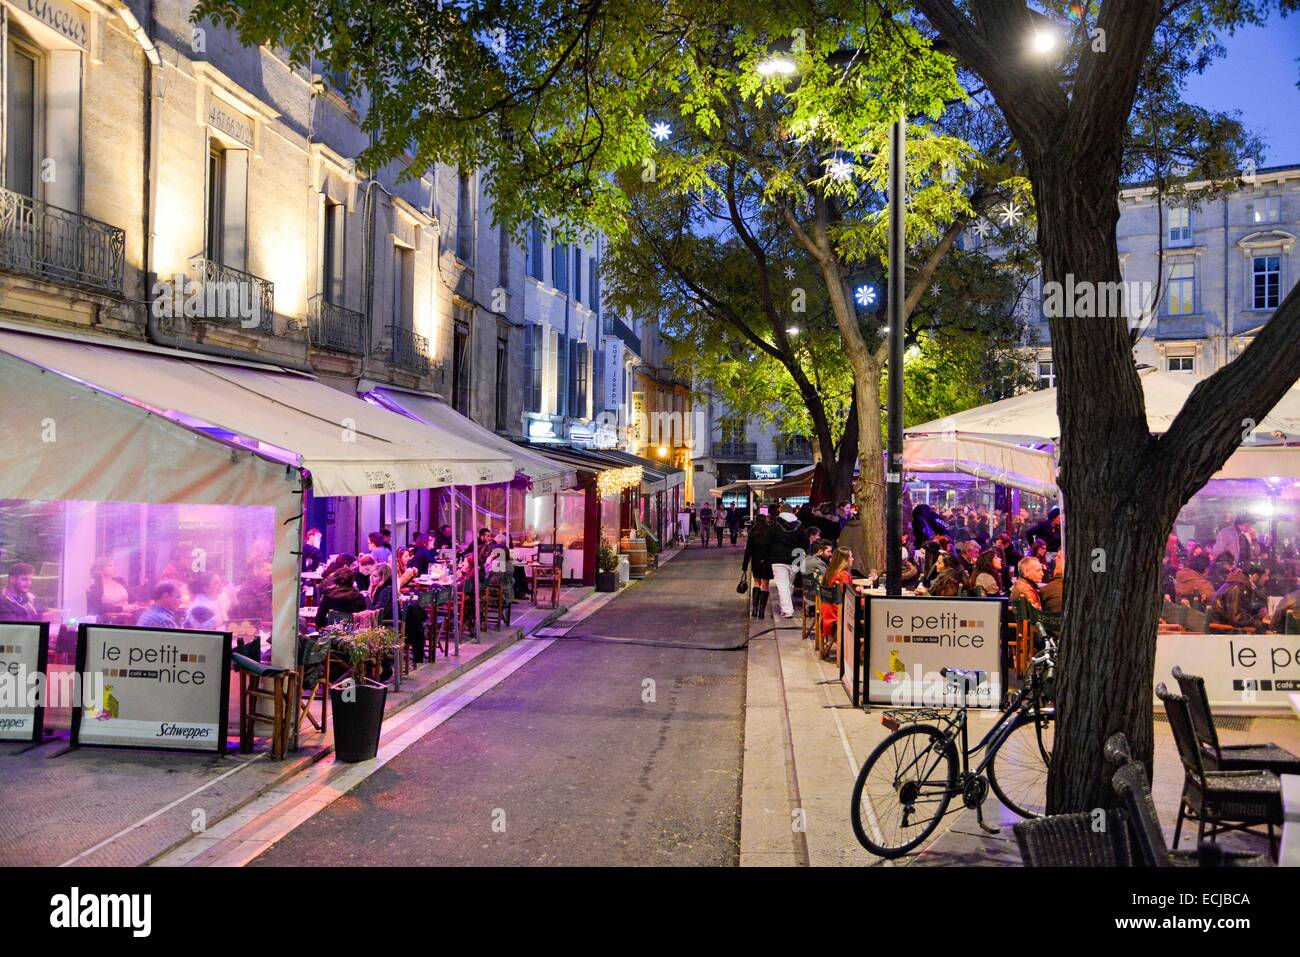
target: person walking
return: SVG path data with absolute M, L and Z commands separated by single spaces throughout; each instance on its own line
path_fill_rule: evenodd
M 700 534 L 703 547 L 709 547 L 710 540 L 714 518 L 714 514 L 710 505 L 706 504 L 701 507 L 699 516 Z
M 755 517 L 749 529 L 742 561 L 742 576 L 749 570 L 752 580 L 751 593 L 751 618 L 764 618 L 769 594 L 769 586 L 772 576 L 772 567 L 767 554 L 767 543 L 770 527 L 767 517 L 761 513 Z
M 741 518 L 740 510 L 733 505 L 728 508 L 726 515 L 726 525 L 730 539 L 730 543 L 733 547 L 737 544 Z
M 808 544 L 806 534 L 794 514 L 788 511 L 780 512 L 768 537 L 768 556 L 772 569 L 772 580 L 777 589 L 779 604 L 773 616 L 777 619 L 794 617 L 793 599 L 794 563 L 807 554 Z

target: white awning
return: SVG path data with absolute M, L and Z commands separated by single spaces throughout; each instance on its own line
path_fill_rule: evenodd
M 1292 479 L 1300 478 L 1300 446 L 1243 446 L 1232 454 L 1219 472 L 1212 477 L 1216 480 L 1233 479 L 1267 479 L 1273 477 Z
M 1056 442 L 1061 434 L 1057 413 L 1057 390 L 1052 388 L 1028 392 L 905 429 L 905 436 L 960 434 L 1019 444 L 1043 444 Z M 1186 374 L 1160 372 L 1152 368 L 1139 370 L 1149 430 L 1153 434 L 1164 434 L 1185 404 L 1198 380 Z M 1256 427 L 1255 434 L 1261 438 L 1275 434 L 1300 438 L 1300 389 L 1293 388 Z
M 1046 497 L 1054 497 L 1056 493 L 1056 469 L 1051 453 L 1002 442 L 952 433 L 953 434 L 910 437 L 905 440 L 903 462 L 905 471 L 921 473 L 944 473 L 956 471 Z
M 278 666 L 292 667 L 296 658 L 299 549 L 301 542 L 302 474 L 253 450 L 241 449 L 111 394 L 88 382 L 49 373 L 46 368 L 8 353 L 7 345 L 0 349 L 0 403 L 8 412 L 0 418 L 0 499 L 240 506 L 260 506 L 274 509 L 275 542 L 272 565 L 273 659 Z
M 448 404 L 433 397 L 388 388 L 375 388 L 363 394 L 365 398 L 379 402 L 443 433 L 458 435 L 510 457 L 517 471 L 525 473 L 532 481 L 532 493 L 547 494 L 578 486 L 576 470 L 500 436 L 457 412 Z
M 314 493 L 325 496 L 355 496 L 459 484 L 497 483 L 514 478 L 514 462 L 500 451 L 452 433 L 431 434 L 428 427 L 330 387 L 309 376 L 207 361 L 191 353 L 181 357 L 117 346 L 112 341 L 85 342 L 0 329 L 0 350 L 40 367 L 116 394 L 190 427 L 220 430 L 233 435 L 226 438 L 311 472 Z

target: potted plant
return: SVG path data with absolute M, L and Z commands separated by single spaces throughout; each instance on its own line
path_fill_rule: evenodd
M 334 746 L 337 759 L 346 762 L 365 761 L 377 755 L 388 687 L 374 678 L 384 660 L 397 652 L 398 636 L 393 628 L 370 626 L 348 631 L 344 627 L 333 633 L 333 646 L 347 658 L 354 674 L 330 688 L 331 704 L 334 710 Z
M 618 587 L 618 556 L 606 538 L 602 536 L 599 542 L 597 558 L 596 592 L 615 592 Z

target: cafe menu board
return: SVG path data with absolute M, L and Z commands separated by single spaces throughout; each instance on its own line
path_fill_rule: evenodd
M 866 617 L 868 629 L 865 684 L 868 702 L 898 706 L 954 707 L 960 698 L 940 672 L 946 668 L 983 672 L 979 688 L 968 694 L 967 703 L 972 707 L 998 707 L 1002 692 L 1001 655 L 1005 602 L 998 598 L 941 598 L 914 596 L 873 596 L 869 598 Z
M 94 692 L 86 694 L 73 714 L 71 740 L 73 746 L 104 746 L 197 751 L 223 753 L 226 748 L 231 633 L 102 625 L 82 623 L 78 635 L 78 670 Z
M 41 738 L 44 706 L 42 677 L 47 666 L 49 624 L 45 622 L 21 621 L 0 621 L 0 741 L 40 742 Z

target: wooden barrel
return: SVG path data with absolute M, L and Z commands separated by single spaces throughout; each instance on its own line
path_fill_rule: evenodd
M 631 541 L 621 548 L 628 557 L 629 565 L 629 577 L 633 579 L 640 579 L 645 577 L 648 563 L 648 557 L 645 542 L 641 541 Z

